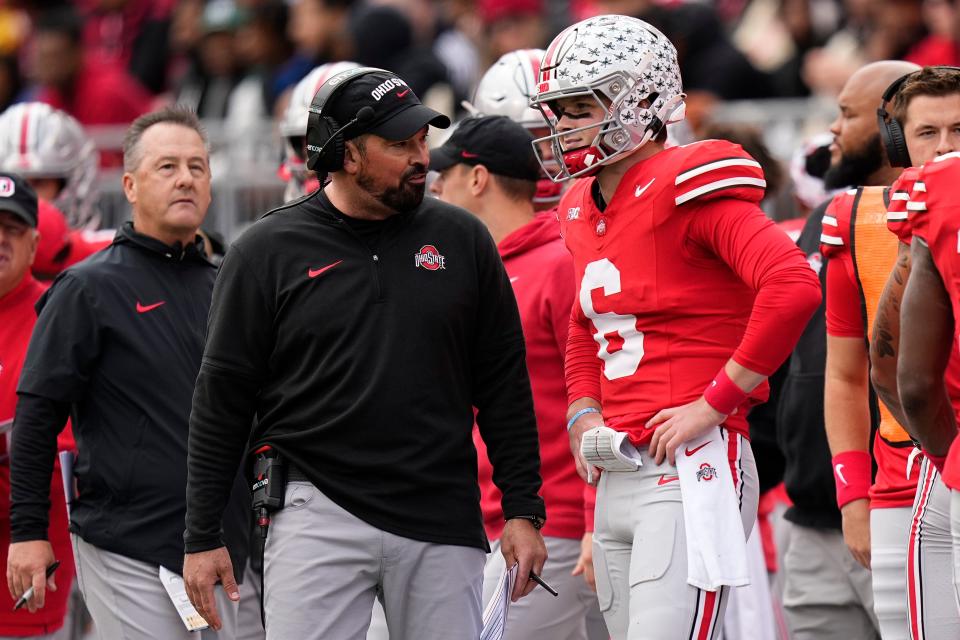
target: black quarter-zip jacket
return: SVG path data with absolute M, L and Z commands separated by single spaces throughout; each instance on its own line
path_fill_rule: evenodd
M 79 492 L 71 511 L 71 529 L 86 541 L 105 550 L 180 572 L 182 568 L 189 411 L 203 348 L 206 322 L 216 271 L 197 245 L 171 246 L 136 232 L 128 222 L 108 248 L 62 273 L 37 304 L 38 318 L 20 378 L 11 456 L 12 505 L 11 524 L 13 541 L 44 539 L 47 531 L 48 491 L 58 434 L 69 412 L 79 451 L 75 471 Z M 250 513 L 249 492 L 235 482 L 224 529 L 239 571 L 245 559 Z
M 503 492 L 504 515 L 545 514 L 540 489 L 538 441 L 520 321 L 512 289 L 492 238 L 476 217 L 429 197 L 416 210 L 386 219 L 379 235 L 359 235 L 320 191 L 274 211 L 255 223 L 228 251 L 215 286 L 206 344 L 191 415 L 186 550 L 202 551 L 219 546 L 219 521 L 231 475 L 242 459 L 254 415 L 253 447 L 268 443 L 296 465 L 324 494 L 355 516 L 382 530 L 422 541 L 487 548 L 480 511 L 476 453 L 471 436 L 476 406 L 477 420 L 494 466 L 494 479 Z

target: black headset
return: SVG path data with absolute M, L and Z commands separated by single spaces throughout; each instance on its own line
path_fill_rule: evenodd
M 383 72 L 382 68 L 362 67 L 344 71 L 332 76 L 318 89 L 310 105 L 306 135 L 307 160 L 305 165 L 309 170 L 325 174 L 339 170 L 343 167 L 344 151 L 344 139 L 341 132 L 357 123 L 363 124 L 373 120 L 375 113 L 371 106 L 363 106 L 351 121 L 342 126 L 331 116 L 322 114 L 324 107 L 349 83 L 359 77 L 374 72 Z
M 886 107 L 907 80 L 926 69 L 942 69 L 960 72 L 960 67 L 948 66 L 933 66 L 906 74 L 894 81 L 883 93 L 881 104 L 877 110 L 878 126 L 881 137 L 890 165 L 894 167 L 908 167 L 912 165 L 902 125 L 899 121 L 888 113 Z

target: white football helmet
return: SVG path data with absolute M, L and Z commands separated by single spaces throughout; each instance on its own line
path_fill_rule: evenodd
M 94 142 L 87 135 L 78 121 L 68 114 L 39 102 L 14 104 L 0 115 L 0 170 L 16 173 L 26 178 L 54 178 L 62 180 L 63 186 L 52 203 L 64 213 L 70 226 L 76 228 L 96 229 L 99 224 L 99 214 L 95 207 L 97 196 L 95 187 L 99 158 Z
M 285 194 L 285 200 L 289 201 L 305 195 L 308 182 L 314 178 L 314 174 L 305 167 L 304 147 L 309 115 L 309 108 L 318 89 L 326 80 L 338 73 L 360 67 L 357 63 L 344 61 L 321 65 L 315 68 L 299 81 L 292 91 L 288 105 L 279 124 L 280 133 L 285 141 L 285 158 L 280 170 L 280 175 L 288 184 Z
M 591 175 L 603 166 L 637 150 L 657 135 L 666 124 L 682 120 L 684 116 L 684 97 L 676 50 L 670 41 L 659 31 L 642 20 L 620 15 L 602 15 L 579 22 L 562 31 L 551 43 L 542 60 L 537 93 L 531 104 L 540 110 L 553 134 L 534 142 L 551 142 L 556 157 L 563 157 L 563 163 L 552 179 L 560 181 Z M 602 122 L 558 133 L 555 119 L 560 117 L 555 100 L 584 95 L 597 101 L 606 113 Z M 563 151 L 560 141 L 568 134 L 596 128 L 597 133 L 591 145 Z
M 540 67 L 540 61 L 545 51 L 541 49 L 522 49 L 505 54 L 487 70 L 477 86 L 472 106 L 481 116 L 502 115 L 532 131 L 546 126 L 540 111 L 531 107 L 530 102 L 536 96 Z M 559 201 L 564 187 L 548 178 L 560 170 L 554 158 L 540 159 L 547 177 L 538 182 L 534 203 L 554 204 Z

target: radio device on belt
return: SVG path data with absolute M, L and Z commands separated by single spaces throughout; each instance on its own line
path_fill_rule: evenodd
M 252 505 L 260 535 L 257 544 L 260 558 L 261 570 L 261 622 L 265 624 L 265 618 L 263 606 L 263 586 L 264 558 L 265 544 L 270 523 L 270 514 L 281 509 L 284 505 L 284 499 L 287 477 L 286 463 L 280 455 L 268 445 L 260 447 L 253 452 L 254 458 L 252 492 Z

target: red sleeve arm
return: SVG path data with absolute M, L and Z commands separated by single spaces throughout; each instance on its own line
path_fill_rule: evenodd
M 855 280 L 850 253 L 845 251 L 836 255 L 827 262 L 826 291 L 826 323 L 827 333 L 832 336 L 861 338 L 865 336 L 860 292 Z
M 758 373 L 768 376 L 774 372 L 790 353 L 810 318 L 821 302 L 819 280 L 799 249 L 763 213 L 756 204 L 742 200 L 722 199 L 705 203 L 692 212 L 691 239 L 706 247 L 728 264 L 741 279 L 757 293 L 744 336 L 732 357 L 738 364 Z
M 601 362 L 597 355 L 598 348 L 587 325 L 588 320 L 578 313 L 578 308 L 574 306 L 569 323 L 569 330 L 565 354 L 565 375 L 569 405 L 578 399 L 588 397 L 600 401 L 600 368 Z

